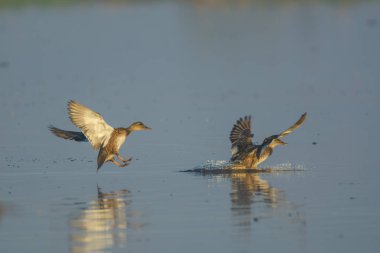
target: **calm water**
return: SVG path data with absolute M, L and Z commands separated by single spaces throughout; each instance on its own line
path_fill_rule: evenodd
M 380 105 L 380 2 L 374 1 L 307 1 L 272 1 L 172 1 L 133 3 L 113 1 L 112 3 L 45 5 L 1 3 L 0 15 L 0 252 L 254 252 L 377 252 L 380 245 L 379 163 L 377 158 Z M 257 143 L 291 126 L 305 110 L 310 115 L 302 127 L 284 139 L 290 145 L 279 148 L 262 166 L 273 167 L 288 164 L 305 168 L 299 172 L 219 175 L 202 175 L 177 172 L 193 168 L 209 160 L 228 160 L 230 155 L 228 135 L 233 123 L 240 117 L 250 113 L 254 118 L 254 130 Z M 132 121 L 141 120 L 154 131 L 134 133 L 120 151 L 123 156 L 136 158 L 130 166 L 122 169 L 107 163 L 96 175 L 96 154 L 87 143 L 81 144 L 57 139 L 46 130 L 49 123 L 68 130 L 75 130 L 67 117 L 66 104 L 69 99 L 75 99 L 103 114 L 108 123 L 114 126 L 128 126 Z

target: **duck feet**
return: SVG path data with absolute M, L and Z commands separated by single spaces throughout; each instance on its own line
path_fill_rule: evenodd
M 124 167 L 130 164 L 127 162 L 121 163 L 117 161 L 114 159 L 113 159 L 109 161 L 111 161 L 111 162 L 120 167 Z
M 129 163 L 132 159 L 132 157 L 128 158 L 129 159 L 124 159 L 120 154 L 116 154 L 119 159 L 125 163 Z

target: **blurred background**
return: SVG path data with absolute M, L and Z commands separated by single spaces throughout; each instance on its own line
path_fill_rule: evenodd
M 0 252 L 192 252 L 197 251 L 242 252 L 281 250 L 287 252 L 375 252 L 379 247 L 379 204 L 376 200 L 380 190 L 377 152 L 379 116 L 380 44 L 380 2 L 373 0 L 269 0 L 218 0 L 106 1 L 0 0 Z M 195 167 L 209 160 L 230 160 L 229 133 L 237 118 L 252 114 L 255 142 L 261 143 L 265 137 L 285 130 L 307 111 L 308 118 L 303 126 L 284 139 L 290 145 L 278 148 L 262 166 L 271 167 L 283 164 L 303 168 L 304 172 L 277 174 L 202 176 L 177 172 Z M 50 134 L 47 128 L 49 124 L 68 130 L 75 130 L 67 116 L 66 104 L 71 98 L 102 114 L 106 121 L 114 127 L 125 127 L 134 121 L 143 121 L 153 131 L 133 133 L 120 151 L 124 157 L 134 156 L 133 164 L 123 169 L 107 164 L 96 174 L 96 154 L 88 143 L 80 144 L 59 139 Z

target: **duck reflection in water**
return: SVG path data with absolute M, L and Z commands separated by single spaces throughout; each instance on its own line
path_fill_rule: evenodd
M 234 225 L 245 230 L 251 230 L 253 222 L 258 222 L 262 219 L 278 217 L 284 218 L 290 222 L 299 224 L 303 227 L 305 224 L 303 216 L 297 209 L 297 206 L 288 201 L 283 191 L 280 190 L 271 186 L 268 181 L 262 178 L 259 173 L 245 173 L 234 173 L 223 175 L 231 179 L 231 190 L 230 197 L 232 205 L 231 209 L 234 220 Z
M 235 225 L 241 228 L 250 229 L 253 222 L 258 220 L 260 215 L 266 214 L 266 212 L 261 212 L 258 209 L 258 214 L 254 215 L 253 208 L 257 206 L 266 209 L 275 208 L 282 198 L 278 189 L 271 187 L 268 181 L 264 180 L 256 173 L 233 173 L 229 175 L 231 182 L 231 191 L 230 196 L 232 205 L 231 209 Z M 265 205 L 260 205 L 261 202 Z
M 281 198 L 279 190 L 270 186 L 268 182 L 260 177 L 258 173 L 234 173 L 230 175 L 232 184 L 231 201 L 235 207 L 245 206 L 249 206 L 253 203 L 263 202 L 270 207 L 276 207 Z
M 125 189 L 108 193 L 103 193 L 101 188 L 97 187 L 98 193 L 98 198 L 89 203 L 89 207 L 82 211 L 79 217 L 72 219 L 70 224 L 72 231 L 70 238 L 71 242 L 71 252 L 78 253 L 88 253 L 86 252 L 96 253 L 107 252 L 114 247 L 126 244 L 127 236 L 127 228 L 131 225 L 127 221 L 127 216 L 134 216 L 136 213 L 129 214 L 127 208 L 130 203 L 130 192 Z M 142 228 L 142 224 L 132 224 L 133 229 L 138 229 Z

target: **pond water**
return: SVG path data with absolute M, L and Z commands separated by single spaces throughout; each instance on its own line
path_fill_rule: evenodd
M 380 202 L 376 200 L 380 191 L 377 151 L 380 104 L 380 3 L 376 1 L 230 1 L 201 1 L 105 1 L 58 4 L 53 1 L 2 1 L 0 8 L 0 252 L 254 252 L 377 252 L 380 245 Z M 132 164 L 122 169 L 108 163 L 96 174 L 96 154 L 87 143 L 77 143 L 58 139 L 49 133 L 47 126 L 51 124 L 67 130 L 76 130 L 67 117 L 66 104 L 72 98 L 101 113 L 109 124 L 116 127 L 127 126 L 134 121 L 142 121 L 154 130 L 132 134 L 119 152 L 125 157 L 133 156 Z M 289 146 L 277 148 L 274 153 L 262 166 L 272 168 L 282 167 L 299 168 L 303 170 L 266 173 L 201 174 L 178 172 L 196 167 L 210 160 L 227 162 L 230 157 L 229 133 L 235 121 L 245 115 L 253 115 L 255 141 L 260 142 L 267 136 L 280 133 L 296 121 L 303 112 L 308 112 L 308 118 L 302 126 L 284 139 Z

